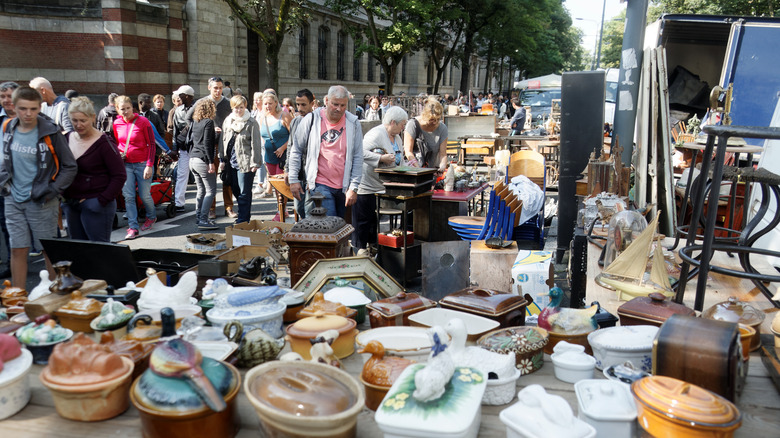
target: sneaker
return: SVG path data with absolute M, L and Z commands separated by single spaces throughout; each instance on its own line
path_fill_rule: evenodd
M 29 257 L 37 257 L 42 255 L 42 252 L 37 250 L 34 250 L 28 253 Z
M 176 206 L 175 209 L 177 213 L 185 212 L 186 210 L 185 206 L 181 205 L 183 206 Z
M 147 218 L 143 224 L 141 228 L 142 231 L 146 231 L 152 228 L 153 224 L 155 223 L 157 219 L 155 218 Z
M 218 229 L 218 226 L 212 221 L 202 221 L 197 224 L 197 225 L 199 229 L 204 230 L 213 230 Z
M 227 208 L 229 209 L 226 209 L 226 216 L 230 217 L 231 218 L 237 218 L 238 216 L 238 214 L 234 212 L 235 211 L 231 208 Z
M 133 228 L 129 228 L 125 237 L 124 240 L 132 240 L 138 237 L 139 235 L 139 231 Z
M 211 220 L 216 219 L 216 214 L 215 210 L 210 210 L 208 214 L 208 219 Z

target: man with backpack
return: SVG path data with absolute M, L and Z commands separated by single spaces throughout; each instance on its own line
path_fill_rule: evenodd
M 40 238 L 56 238 L 59 203 L 59 197 L 75 178 L 78 168 L 67 141 L 60 131 L 59 127 L 40 114 L 43 98 L 39 92 L 29 87 L 18 87 L 11 96 L 17 117 L 3 124 L 3 163 L 0 167 L 0 195 L 5 196 L 6 218 L 10 237 L 12 282 L 14 286 L 25 288 L 28 268 L 27 261 L 31 240 L 31 232 L 37 248 L 41 248 Z

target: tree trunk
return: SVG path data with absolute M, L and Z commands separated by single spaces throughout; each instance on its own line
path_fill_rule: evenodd
M 273 45 L 266 45 L 266 54 L 267 66 L 271 81 L 270 87 L 279 92 L 279 46 Z
M 385 95 L 389 96 L 393 96 L 393 89 L 397 66 L 395 63 L 389 64 L 385 62 L 381 62 L 381 66 L 385 73 Z
M 491 80 L 491 75 L 492 59 L 494 46 L 494 42 L 492 39 L 489 44 L 487 56 L 487 62 L 485 79 L 483 92 L 486 96 L 488 92 Z
M 461 65 L 462 71 L 461 79 L 459 89 L 463 94 L 468 95 L 470 88 L 470 69 L 471 65 L 470 60 L 471 56 L 474 51 L 474 32 L 467 31 L 465 35 Z
M 499 90 L 499 94 L 504 94 L 503 82 L 504 78 L 504 63 L 505 59 L 502 55 L 499 70 L 499 81 L 498 86 Z
M 436 67 L 436 77 L 433 92 L 434 96 L 440 94 L 438 93 L 443 74 L 446 68 L 446 63 L 444 68 L 439 69 L 438 64 Z

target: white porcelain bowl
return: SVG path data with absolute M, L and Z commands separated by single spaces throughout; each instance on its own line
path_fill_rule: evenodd
M 32 366 L 33 358 L 31 352 L 23 348 L 20 356 L 12 360 L 5 362 L 3 371 L 0 374 L 0 420 L 3 420 L 14 415 L 25 407 L 31 398 L 29 380 L 27 376 Z
M 522 373 L 519 369 L 515 369 L 515 373 L 511 376 L 500 379 L 488 380 L 485 392 L 482 399 L 482 405 L 503 405 L 509 403 L 514 399 L 516 390 L 516 383 L 522 374 Z
M 653 342 L 660 327 L 647 325 L 636 325 L 634 326 L 619 326 L 602 329 L 593 332 L 588 335 L 588 341 L 591 346 L 596 362 L 596 367 L 600 370 L 629 361 L 636 367 L 650 373 L 652 369 L 652 358 Z
M 379 341 L 383 346 L 387 355 L 407 358 L 421 363 L 426 362 L 431 351 L 432 344 L 426 328 L 420 327 L 396 326 L 388 326 L 367 330 L 359 333 L 356 337 L 355 341 L 359 349 L 365 348 L 368 343 L 372 341 Z M 369 356 L 365 355 L 366 361 Z

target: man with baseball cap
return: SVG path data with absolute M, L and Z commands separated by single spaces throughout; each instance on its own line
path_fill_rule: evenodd
M 179 156 L 175 189 L 175 203 L 177 212 L 183 212 L 185 209 L 185 198 L 189 174 L 189 149 L 187 145 L 187 134 L 191 125 L 191 120 L 187 120 L 187 113 L 193 106 L 195 93 L 193 88 L 188 85 L 183 85 L 173 92 L 174 95 L 178 95 L 182 102 L 175 110 L 173 118 L 173 149 L 178 151 Z

